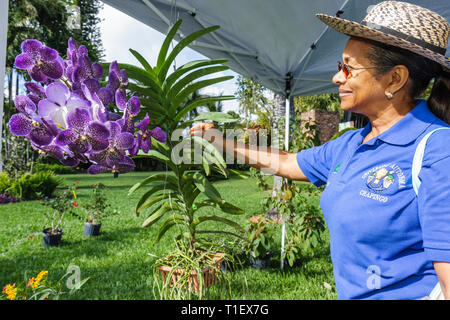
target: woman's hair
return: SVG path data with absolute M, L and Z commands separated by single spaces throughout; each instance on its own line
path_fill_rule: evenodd
M 434 83 L 429 97 L 427 101 L 427 104 L 431 112 L 446 123 L 450 124 L 450 73 L 444 72 L 441 65 L 420 55 L 404 49 L 388 45 L 367 39 L 362 39 L 372 45 L 368 52 L 367 57 L 375 66 L 379 66 L 377 75 L 382 75 L 397 65 L 405 65 L 409 71 L 410 89 L 410 96 L 413 100 L 419 98 L 427 88 L 431 80 L 434 79 Z

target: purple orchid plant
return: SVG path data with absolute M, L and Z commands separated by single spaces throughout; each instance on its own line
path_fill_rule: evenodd
M 57 51 L 44 45 L 39 41 L 31 39 L 26 40 L 21 44 L 22 52 L 15 58 L 15 68 L 27 70 L 34 82 L 24 83 L 29 94 L 17 96 L 14 101 L 16 109 L 20 112 L 10 118 L 9 125 L 10 131 L 17 136 L 23 136 L 29 140 L 33 148 L 42 156 L 52 156 L 67 166 L 75 167 L 80 163 L 91 163 L 87 173 L 96 174 L 111 171 L 116 178 L 120 174 L 132 171 L 135 165 L 131 157 L 137 155 L 140 149 L 146 154 L 150 149 L 152 136 L 163 144 L 166 140 L 166 133 L 158 127 L 148 130 L 149 120 L 148 115 L 136 125 L 136 118 L 140 111 L 140 100 L 136 97 L 132 97 L 127 101 L 126 90 L 128 79 L 125 69 L 121 71 L 116 61 L 112 62 L 109 67 L 108 84 L 103 88 L 100 81 L 104 72 L 102 67 L 98 62 L 91 64 L 86 47 L 77 45 L 71 37 L 68 42 L 67 59 L 61 58 Z M 122 115 L 110 111 L 110 105 L 116 105 Z

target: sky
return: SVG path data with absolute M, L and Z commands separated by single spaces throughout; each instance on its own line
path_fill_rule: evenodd
M 151 66 L 155 66 L 160 47 L 164 41 L 165 35 L 136 20 L 106 4 L 103 4 L 103 8 L 98 15 L 101 20 L 100 27 L 102 42 L 105 52 L 105 61 L 111 61 L 116 60 L 120 63 L 126 63 L 140 66 L 139 63 L 129 51 L 130 48 L 137 51 L 149 62 Z M 217 95 L 234 95 L 237 89 L 236 82 L 237 74 L 231 70 L 218 73 L 214 76 L 233 75 L 233 79 L 206 88 L 201 91 L 202 94 Z M 189 48 L 185 48 L 179 54 L 175 62 L 176 68 L 192 60 L 205 59 L 206 57 Z M 237 100 L 223 101 L 223 111 L 226 112 L 232 110 L 237 112 L 238 106 Z

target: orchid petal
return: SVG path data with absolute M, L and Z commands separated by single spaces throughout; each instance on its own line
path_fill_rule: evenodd
M 39 116 L 47 118 L 61 107 L 57 105 L 53 102 L 47 99 L 45 99 L 38 102 L 38 112 Z
M 69 149 L 76 153 L 78 153 L 82 154 L 88 152 L 92 149 L 88 139 L 84 138 L 85 137 L 78 136 L 77 140 L 73 142 L 68 145 Z
M 133 116 L 137 116 L 138 115 L 140 111 L 140 107 L 141 105 L 139 99 L 136 97 L 134 96 L 128 101 L 127 106 L 127 107 L 130 112 Z
M 67 115 L 67 116 L 66 120 L 69 127 L 69 128 L 73 128 L 79 131 L 80 132 L 84 132 L 86 129 L 90 121 L 92 120 L 88 110 L 78 108 L 71 110 Z
M 69 99 L 70 95 L 70 91 L 68 87 L 64 84 L 60 82 L 55 82 L 48 85 L 45 90 L 46 95 L 48 99 L 54 102 L 60 106 L 65 106 L 68 99 Z
M 92 68 L 93 76 L 98 79 L 99 77 L 100 79 L 103 75 L 104 71 L 101 65 L 97 62 L 96 62 L 90 67 Z
M 22 53 L 17 56 L 14 63 L 15 67 L 19 69 L 27 69 L 31 68 L 34 64 L 35 63 L 31 55 L 27 53 Z
M 94 151 L 101 151 L 107 149 L 109 146 L 109 142 L 104 140 L 100 140 L 94 139 L 88 136 L 88 140 L 91 146 L 91 149 Z
M 48 61 L 44 63 L 43 62 L 42 69 L 41 69 L 43 74 L 49 78 L 53 79 L 57 79 L 61 78 L 64 73 L 64 69 L 62 64 L 57 60 L 53 60 L 55 61 Z
M 133 135 L 132 134 L 127 132 L 124 132 L 117 136 L 116 143 L 116 147 L 119 149 L 124 150 L 131 149 L 134 145 L 135 140 Z
M 28 90 L 38 96 L 42 98 L 44 98 L 46 97 L 45 93 L 45 89 L 40 84 L 32 82 L 27 82 L 24 84 L 27 89 Z
M 154 129 L 150 130 L 150 135 L 160 142 L 165 143 L 166 141 L 166 133 L 159 127 L 155 127 Z
M 41 67 L 35 65 L 30 69 L 28 69 L 28 72 L 32 79 L 38 82 L 43 82 L 47 80 L 47 76 L 42 73 Z
M 107 123 L 106 121 L 106 126 L 108 129 L 110 133 L 110 139 L 115 140 L 117 136 L 121 133 L 121 127 L 118 122 L 112 121 L 108 121 Z
M 109 138 L 110 136 L 110 132 L 106 126 L 101 123 L 97 122 L 90 122 L 88 126 L 86 132 L 87 135 L 92 138 L 96 140 L 105 140 Z
M 17 110 L 18 110 L 22 113 L 28 115 L 35 112 L 36 110 L 36 106 L 34 102 L 28 97 L 27 96 L 19 95 L 20 96 L 16 96 L 14 100 L 14 104 Z
M 98 96 L 104 105 L 107 105 L 114 102 L 114 94 L 110 89 L 104 88 L 100 88 L 97 93 Z
M 21 48 L 23 52 L 31 54 L 35 56 L 39 51 L 39 49 L 43 46 L 42 43 L 37 40 L 31 39 L 26 39 L 28 40 L 24 40 L 21 45 Z
M 33 128 L 32 121 L 23 114 L 21 113 L 17 113 L 19 114 L 15 114 L 10 118 L 9 122 L 9 126 L 10 130 L 14 135 L 21 136 L 25 136 L 29 134 Z
M 42 60 L 47 62 L 56 60 L 58 56 L 58 52 L 55 50 L 46 46 L 41 46 L 43 47 L 39 48 L 39 53 L 40 57 Z
M 67 145 L 73 143 L 77 140 L 78 136 L 77 132 L 76 134 L 72 129 L 68 129 L 58 133 L 58 134 L 56 137 L 55 144 L 59 146 L 62 146 Z
M 120 89 L 117 89 L 115 93 L 116 104 L 117 106 L 120 110 L 124 110 L 126 107 L 126 103 L 127 103 L 126 99 L 126 95 L 124 91 Z
M 141 148 L 144 153 L 148 153 L 151 147 L 151 136 L 149 135 L 143 135 L 141 136 L 141 140 L 140 142 Z
M 51 143 L 54 137 L 54 136 L 49 133 L 44 127 L 38 126 L 40 127 L 34 127 L 29 134 L 29 137 L 32 142 L 38 145 L 43 146 L 47 145 Z
M 146 132 L 150 121 L 148 113 L 146 113 L 146 115 L 143 120 L 140 121 L 136 126 L 136 128 L 142 131 L 142 132 Z
M 94 164 L 95 165 L 91 165 L 88 169 L 88 173 L 91 174 L 98 174 L 103 173 L 111 170 L 109 169 L 111 168 L 106 167 L 102 165 Z

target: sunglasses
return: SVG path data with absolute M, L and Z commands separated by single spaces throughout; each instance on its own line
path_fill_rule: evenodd
M 352 70 L 372 69 L 381 68 L 379 67 L 367 67 L 355 68 L 348 65 L 340 62 L 339 60 L 337 63 L 338 72 L 343 72 L 347 80 L 353 77 Z

